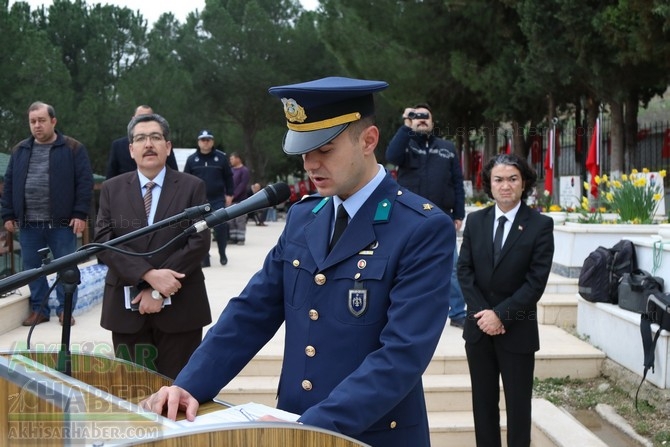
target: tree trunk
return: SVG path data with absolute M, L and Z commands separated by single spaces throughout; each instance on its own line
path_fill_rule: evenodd
M 637 147 L 637 141 L 638 125 L 637 121 L 638 113 L 638 97 L 636 92 L 631 92 L 631 93 L 624 103 L 624 127 L 625 125 L 624 136 L 625 147 L 624 154 L 624 164 L 623 166 L 624 172 L 631 170 L 635 152 Z
M 624 137 L 623 133 L 624 129 L 623 104 L 619 101 L 614 99 L 610 101 L 611 119 L 611 125 L 610 132 L 611 144 L 610 175 L 614 178 L 620 178 L 624 168 Z M 605 146 L 605 138 L 603 138 L 603 146 Z
M 496 131 L 497 126 L 496 122 L 490 120 L 486 122 L 485 135 L 485 141 L 483 157 L 483 166 L 493 157 L 497 154 L 498 146 Z
M 512 125 L 513 129 L 512 142 L 512 152 L 526 159 L 528 155 L 528 148 L 525 143 L 524 138 L 522 127 L 519 122 L 513 120 Z

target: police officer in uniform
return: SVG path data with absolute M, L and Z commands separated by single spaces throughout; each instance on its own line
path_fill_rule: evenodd
M 428 423 L 421 377 L 432 357 L 447 318 L 450 275 L 443 274 L 451 268 L 455 241 L 454 225 L 449 217 L 433 204 L 398 185 L 374 157 L 380 134 L 374 123 L 373 93 L 387 88 L 386 82 L 333 77 L 303 83 L 270 88 L 270 93 L 281 99 L 289 129 L 282 145 L 287 154 L 302 156 L 305 169 L 319 192 L 293 205 L 287 214 L 285 229 L 276 245 L 267 256 L 262 269 L 254 275 L 239 297 L 233 298 L 171 387 L 163 387 L 140 404 L 160 414 L 167 407 L 167 416 L 174 419 L 178 409 L 185 410 L 188 419 L 194 419 L 199 403 L 210 400 L 237 374 L 285 323 L 286 334 L 282 371 L 278 391 L 278 408 L 301 415 L 299 422 L 341 433 L 374 446 L 426 446 L 430 445 Z

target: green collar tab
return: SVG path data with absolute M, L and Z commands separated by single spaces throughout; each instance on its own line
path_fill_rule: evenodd
M 374 217 L 374 222 L 381 221 L 388 221 L 392 206 L 390 201 L 387 199 L 385 199 L 379 203 Z
M 317 214 L 325 205 L 329 200 L 330 199 L 329 197 L 325 197 L 313 208 L 312 212 L 313 214 Z

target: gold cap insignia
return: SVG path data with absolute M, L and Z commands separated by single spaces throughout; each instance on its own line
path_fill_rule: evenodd
M 429 211 L 433 209 L 433 206 L 431 204 L 427 203 L 426 203 L 424 204 L 423 205 L 423 210 L 425 210 Z
M 284 106 L 285 115 L 288 121 L 301 123 L 305 121 L 307 118 L 304 108 L 297 103 L 294 99 L 288 98 L 282 98 L 281 100 Z

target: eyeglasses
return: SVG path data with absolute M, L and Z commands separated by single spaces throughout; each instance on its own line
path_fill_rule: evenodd
M 153 143 L 159 143 L 165 140 L 164 136 L 162 134 L 158 133 L 152 133 L 148 135 L 144 134 L 142 134 L 134 135 L 132 141 L 134 143 L 143 144 L 146 142 L 147 138 Z

